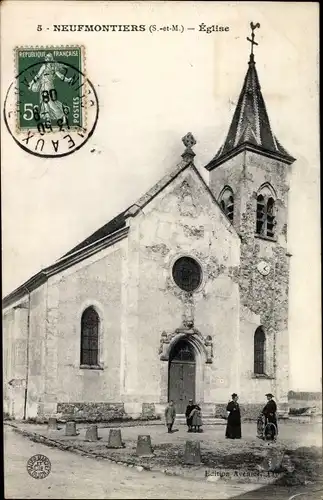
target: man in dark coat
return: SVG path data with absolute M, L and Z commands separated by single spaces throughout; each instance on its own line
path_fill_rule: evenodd
M 278 434 L 278 429 L 276 413 L 277 411 L 277 406 L 275 402 L 271 393 L 267 393 L 269 394 L 266 394 L 267 399 L 267 403 L 263 409 L 262 412 L 265 418 L 265 426 L 270 423 L 270 424 L 274 424 L 276 428 L 276 434 Z M 268 426 L 271 436 L 272 440 L 276 436 L 273 434 L 274 430 L 270 430 L 273 426 Z
M 226 432 L 225 437 L 231 439 L 241 439 L 241 421 L 240 408 L 238 402 L 238 396 L 236 393 L 232 393 L 232 400 L 228 403 L 227 408 L 227 421 Z
M 190 416 L 192 411 L 195 407 L 195 406 L 192 399 L 190 399 L 189 402 L 188 406 L 187 406 L 185 414 L 187 423 L 188 431 L 188 432 L 192 432 L 192 422 L 193 416 Z

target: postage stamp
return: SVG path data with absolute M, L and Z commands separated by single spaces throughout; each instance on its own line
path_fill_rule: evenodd
M 94 87 L 86 75 L 84 47 L 78 46 L 50 47 L 16 47 L 15 52 L 16 76 L 9 88 L 6 97 L 4 109 L 4 118 L 8 129 L 14 140 L 26 151 L 37 156 L 48 157 L 56 157 L 65 156 L 79 149 L 88 139 L 92 135 L 97 122 L 99 109 L 97 96 Z

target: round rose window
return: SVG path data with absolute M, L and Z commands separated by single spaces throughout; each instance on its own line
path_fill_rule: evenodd
M 183 290 L 187 292 L 192 292 L 196 290 L 199 286 L 201 282 L 202 273 L 201 268 L 197 261 L 192 258 L 188 257 L 181 257 L 174 264 L 172 273 L 175 283 Z

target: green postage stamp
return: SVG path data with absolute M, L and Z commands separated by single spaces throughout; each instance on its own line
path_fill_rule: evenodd
M 82 114 L 81 102 L 82 88 L 82 75 L 84 60 L 81 47 L 70 47 L 66 48 L 47 48 L 43 50 L 16 48 L 16 60 L 17 74 L 21 75 L 18 79 L 19 90 L 18 97 L 19 112 L 17 125 L 19 129 L 36 129 L 40 126 L 50 122 L 51 126 L 57 126 L 62 121 L 69 121 L 69 126 L 82 126 L 84 121 Z M 72 75 L 68 76 L 69 69 L 74 68 L 78 70 L 75 74 L 72 82 Z M 26 71 L 29 67 L 31 80 L 27 78 Z
M 58 47 L 50 46 L 48 47 L 16 47 L 15 52 L 16 78 L 7 93 L 4 111 L 4 118 L 9 131 L 16 142 L 24 149 L 37 156 L 53 157 L 64 156 L 80 148 L 92 134 L 97 122 L 99 109 L 97 95 L 93 85 L 87 77 L 85 65 L 85 51 L 83 46 L 68 46 Z

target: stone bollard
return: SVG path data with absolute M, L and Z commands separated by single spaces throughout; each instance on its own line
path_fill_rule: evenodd
M 186 441 L 184 457 L 184 463 L 188 465 L 199 465 L 201 464 L 201 460 L 200 443 L 199 441 Z
M 98 439 L 98 434 L 97 425 L 92 425 L 86 429 L 85 440 L 88 441 L 97 441 Z
M 139 435 L 137 441 L 137 445 L 136 452 L 137 456 L 146 457 L 150 457 L 154 456 L 151 443 L 151 439 L 150 435 Z
M 121 437 L 121 430 L 119 429 L 111 429 L 109 433 L 108 445 L 106 446 L 109 448 L 120 448 L 124 447 Z
M 56 430 L 58 429 L 57 424 L 57 419 L 53 417 L 50 417 L 48 420 L 48 430 Z
M 66 424 L 65 431 L 65 435 L 68 436 L 75 436 L 77 435 L 76 428 L 76 422 L 72 421 L 67 421 Z
M 285 453 L 280 464 L 282 469 L 290 473 L 291 473 L 294 471 L 295 467 L 289 455 L 285 455 Z
M 266 454 L 265 458 L 261 465 L 262 470 L 266 472 L 276 472 L 280 470 L 281 469 L 281 465 L 284 457 L 284 452 L 277 450 L 273 449 L 269 449 Z

